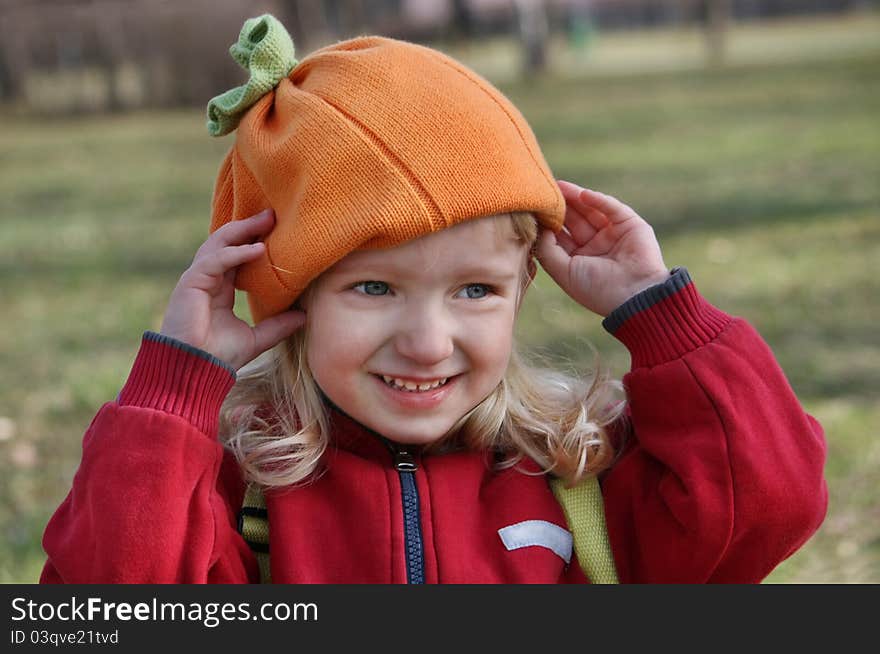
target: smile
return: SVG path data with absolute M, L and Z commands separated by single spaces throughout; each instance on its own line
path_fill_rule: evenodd
M 372 374 L 382 397 L 394 406 L 406 411 L 422 411 L 435 408 L 441 405 L 445 398 L 449 397 L 454 391 L 462 374 L 420 383 L 383 375 Z M 405 385 L 399 386 L 394 382 L 403 381 Z M 420 387 L 428 386 L 424 391 Z M 408 381 L 410 388 L 406 387 Z M 386 382 L 386 377 L 391 381 Z
M 382 378 L 386 384 L 399 390 L 410 392 L 423 392 L 445 385 L 448 378 L 440 378 L 432 381 L 422 382 L 418 382 L 382 375 Z

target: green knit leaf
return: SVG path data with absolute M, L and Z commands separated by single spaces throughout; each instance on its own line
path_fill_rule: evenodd
M 287 77 L 298 62 L 294 56 L 294 45 L 290 36 L 281 23 L 269 14 L 246 20 L 240 34 L 238 42 L 230 46 L 230 53 L 234 60 L 249 72 L 250 77 L 246 84 L 229 90 L 215 97 L 207 105 L 207 126 L 210 136 L 222 136 L 236 129 L 244 113 L 266 93 L 274 88 L 283 78 Z

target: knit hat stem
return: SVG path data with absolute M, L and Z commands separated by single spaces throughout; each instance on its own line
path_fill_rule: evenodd
M 270 14 L 248 19 L 243 25 L 238 42 L 230 46 L 230 54 L 244 69 L 249 71 L 250 77 L 246 84 L 229 90 L 211 100 L 207 108 L 207 129 L 211 136 L 222 136 L 236 129 L 242 116 L 250 107 L 288 75 L 298 63 L 294 56 L 294 45 L 290 36 L 282 24 Z

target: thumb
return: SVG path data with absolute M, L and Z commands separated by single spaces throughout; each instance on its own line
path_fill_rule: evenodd
M 542 229 L 536 248 L 536 256 L 544 269 L 556 283 L 560 285 L 563 289 L 567 288 L 569 276 L 570 256 L 558 242 L 554 233 L 548 229 Z
M 299 310 L 289 310 L 262 321 L 253 328 L 255 339 L 255 345 L 258 355 L 274 346 L 292 334 L 304 325 L 306 321 L 306 313 Z

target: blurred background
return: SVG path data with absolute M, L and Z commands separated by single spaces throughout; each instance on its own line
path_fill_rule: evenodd
M 158 330 L 168 295 L 207 233 L 213 179 L 232 137 L 208 138 L 203 109 L 210 98 L 246 80 L 227 53 L 246 18 L 269 11 L 282 20 L 294 38 L 299 57 L 337 40 L 371 32 L 437 46 L 486 76 L 513 100 L 531 123 L 556 176 L 614 194 L 654 225 L 668 265 L 687 265 L 703 295 L 722 309 L 749 319 L 770 343 L 804 405 L 827 429 L 831 501 L 826 522 L 812 540 L 771 575 L 768 583 L 880 583 L 880 328 L 880 8 L 875 0 L 287 0 L 256 2 L 232 0 L 0 0 L 0 463 L 0 582 L 36 582 L 44 559 L 39 539 L 50 515 L 65 497 L 78 464 L 82 436 L 101 404 L 114 399 L 129 372 L 144 329 Z M 600 327 L 600 319 L 575 304 L 541 271 L 517 326 L 520 342 L 566 367 L 591 368 L 591 343 L 616 377 L 628 371 L 629 354 Z M 239 296 L 236 311 L 248 318 L 247 306 Z

